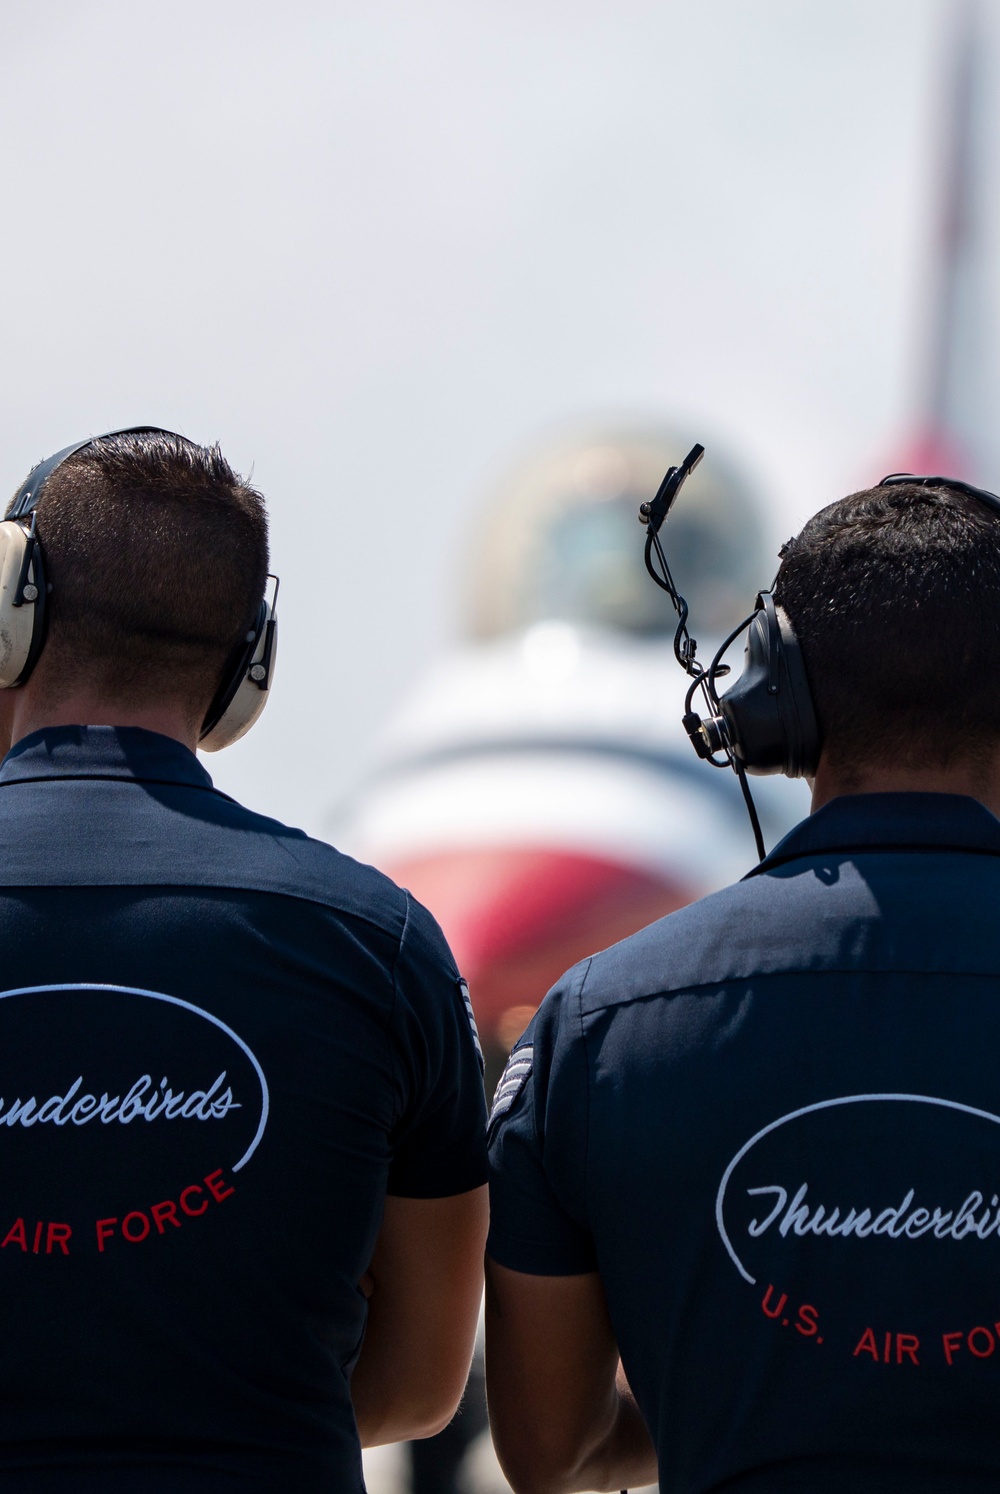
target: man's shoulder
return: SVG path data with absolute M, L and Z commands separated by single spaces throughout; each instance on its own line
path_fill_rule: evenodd
M 920 965 L 942 958 L 940 943 L 934 956 L 927 949 L 927 907 L 937 894 L 948 900 L 948 889 L 928 875 L 927 858 L 904 854 L 895 856 L 806 856 L 748 877 L 672 913 L 589 959 L 577 978 L 584 1011 L 654 995 L 783 974 L 892 968 L 906 951 Z M 960 900 L 962 876 L 953 890 Z M 962 955 L 955 943 L 955 959 Z
M 329 843 L 300 830 L 236 804 L 243 833 L 252 837 L 247 869 L 251 890 L 267 891 L 320 903 L 336 910 L 366 919 L 400 938 L 407 924 L 418 921 L 426 911 L 387 875 L 367 863 L 361 862 Z
M 932 860 L 922 851 L 866 849 L 861 852 L 807 855 L 773 866 L 672 913 L 579 965 L 573 976 L 584 1012 L 653 995 L 797 972 L 804 974 L 899 969 L 971 972 L 1000 969 L 1000 930 L 991 912 L 1000 893 L 1000 858 L 943 852 Z
M 779 911 L 773 890 L 762 878 L 738 882 L 671 913 L 595 955 L 576 968 L 576 981 L 584 1011 L 626 1002 L 643 996 L 727 981 L 737 970 L 747 972 L 758 957 L 765 929 L 772 934 L 785 922 L 785 910 Z
M 18 785 L 0 793 L 0 887 L 21 886 L 165 886 L 193 889 L 217 888 L 298 898 L 368 921 L 398 940 L 414 915 L 412 899 L 387 876 L 299 829 L 254 811 L 208 785 L 95 779 Z
M 188 805 L 187 824 L 182 832 L 194 854 L 185 871 L 185 881 L 193 885 L 212 885 L 278 895 L 321 904 L 338 912 L 365 920 L 399 939 L 407 925 L 423 912 L 402 888 L 375 867 L 359 861 L 325 841 L 216 792 L 199 797 L 209 802 Z

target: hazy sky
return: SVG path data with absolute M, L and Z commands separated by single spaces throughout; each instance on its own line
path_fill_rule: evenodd
M 281 574 L 282 657 L 269 709 L 247 741 L 207 763 L 220 785 L 253 805 L 313 829 L 364 765 L 371 736 L 405 684 L 455 628 L 461 556 L 493 472 L 554 422 L 592 413 L 673 416 L 742 459 L 770 500 L 776 539 L 821 502 L 871 476 L 908 422 L 918 364 L 941 107 L 944 0 L 395 0 L 143 1 L 0 0 L 2 483 L 10 491 L 35 459 L 86 433 L 145 419 L 221 445 L 271 500 L 274 566 Z

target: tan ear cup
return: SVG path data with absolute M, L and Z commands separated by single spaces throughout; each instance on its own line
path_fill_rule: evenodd
M 199 750 L 207 752 L 218 751 L 235 743 L 249 731 L 261 714 L 267 702 L 274 671 L 277 653 L 277 622 L 273 608 L 269 604 L 266 624 L 262 630 L 250 662 L 232 700 L 217 723 L 198 743 Z
M 40 579 L 32 562 L 25 573 L 25 559 L 29 543 L 28 533 L 20 522 L 9 520 L 0 522 L 0 689 L 10 688 L 18 682 L 29 660 L 36 621 L 36 603 L 39 611 L 44 605 L 44 599 L 39 597 L 38 585 Z M 19 605 L 15 605 L 20 590 Z

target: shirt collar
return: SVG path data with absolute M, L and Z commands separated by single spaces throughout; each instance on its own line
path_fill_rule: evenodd
M 828 853 L 905 850 L 930 851 L 952 850 L 1000 856 L 1000 822 L 982 803 L 970 797 L 940 793 L 899 793 L 847 795 L 834 799 L 797 825 L 749 875 L 752 876 L 795 858 Z
M 41 729 L 16 742 L 0 765 L 0 787 L 15 783 L 54 779 L 93 778 L 170 783 L 212 790 L 212 780 L 193 752 L 174 738 L 140 728 L 87 725 L 68 725 Z

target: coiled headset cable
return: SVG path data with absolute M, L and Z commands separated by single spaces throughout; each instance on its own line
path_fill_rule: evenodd
M 675 657 L 691 680 L 685 698 L 684 727 L 693 741 L 699 756 L 716 768 L 731 768 L 737 776 L 749 817 L 759 860 L 763 861 L 766 852 L 758 814 L 750 790 L 744 765 L 727 739 L 719 733 L 711 741 L 705 735 L 702 718 L 693 711 L 694 695 L 700 691 L 708 719 L 718 719 L 722 712 L 716 681 L 731 671 L 722 661 L 729 648 L 748 627 L 756 614 L 752 613 L 733 630 L 718 649 L 707 668 L 697 658 L 697 643 L 688 630 L 689 606 L 674 582 L 659 535 L 660 529 L 675 501 L 683 484 L 704 456 L 704 447 L 696 443 L 680 465 L 669 467 L 654 498 L 639 507 L 639 520 L 646 525 L 644 559 L 647 572 L 656 584 L 667 593 L 678 616 L 673 645 Z

